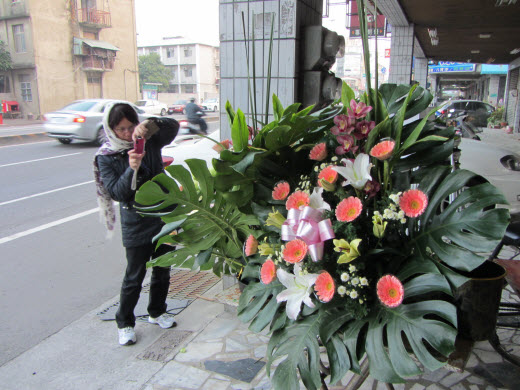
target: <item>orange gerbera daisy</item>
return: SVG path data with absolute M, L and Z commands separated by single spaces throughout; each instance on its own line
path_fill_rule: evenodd
M 335 212 L 338 220 L 344 222 L 350 222 L 357 218 L 360 214 L 362 210 L 362 204 L 360 199 L 356 197 L 352 196 L 342 200 L 338 205 Z
M 405 192 L 401 197 L 399 203 L 400 208 L 404 211 L 405 215 L 409 217 L 416 217 L 422 214 L 426 208 L 428 203 L 428 199 L 425 193 L 419 190 L 413 189 Z
M 279 183 L 274 187 L 273 193 L 272 191 L 272 196 L 274 200 L 285 200 L 287 197 L 290 191 L 290 186 L 288 182 L 284 181 Z
M 377 158 L 379 160 L 385 160 L 391 157 L 393 151 L 395 146 L 395 141 L 391 140 L 387 140 L 381 142 L 377 144 L 371 149 L 369 154 L 373 157 Z
M 335 290 L 335 284 L 333 279 L 329 273 L 324 270 L 317 278 L 315 284 L 315 290 L 319 298 L 323 302 L 329 302 L 333 297 Z
M 327 152 L 326 145 L 325 143 L 320 143 L 316 145 L 315 145 L 310 152 L 309 157 L 312 160 L 320 161 L 324 160 L 327 156 Z
M 257 253 L 258 247 L 258 242 L 256 238 L 252 235 L 251 235 L 247 238 L 245 246 L 245 255 L 247 256 L 251 256 Z
M 267 259 L 263 264 L 260 271 L 261 275 L 261 279 L 262 283 L 266 284 L 270 284 L 274 279 L 276 275 L 276 267 L 274 263 L 271 259 Z
M 294 193 L 289 196 L 286 202 L 286 208 L 287 210 L 294 209 L 298 209 L 302 206 L 308 206 L 310 203 L 310 199 L 309 195 L 305 192 L 301 191 L 295 191 Z
M 323 179 L 332 184 L 336 182 L 337 181 L 338 173 L 333 168 L 333 166 L 328 166 L 325 168 L 319 173 L 318 178 L 318 185 L 321 186 L 320 179 Z
M 402 303 L 404 296 L 404 289 L 402 284 L 398 278 L 392 275 L 385 275 L 378 281 L 377 286 L 377 294 L 381 302 L 385 305 L 389 307 L 394 308 L 398 306 Z
M 303 260 L 307 253 L 308 248 L 306 243 L 302 240 L 298 239 L 294 239 L 296 240 L 289 241 L 282 252 L 282 256 L 284 260 L 290 263 L 297 263 Z

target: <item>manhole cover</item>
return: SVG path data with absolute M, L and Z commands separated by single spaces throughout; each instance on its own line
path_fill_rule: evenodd
M 165 362 L 167 358 L 176 347 L 182 343 L 182 341 L 192 334 L 191 331 L 170 329 L 163 334 L 156 342 L 149 347 L 143 352 L 137 356 L 138 359 L 145 360 L 150 360 L 154 361 Z

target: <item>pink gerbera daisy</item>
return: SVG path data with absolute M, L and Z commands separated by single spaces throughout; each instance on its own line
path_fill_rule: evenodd
M 245 255 L 247 256 L 251 256 L 257 253 L 258 247 L 258 242 L 256 238 L 252 235 L 251 235 L 247 238 L 245 246 Z
M 319 298 L 323 302 L 329 302 L 333 297 L 335 290 L 335 284 L 333 279 L 329 273 L 324 270 L 317 278 L 315 284 L 315 290 Z
M 378 281 L 377 286 L 377 294 L 381 302 L 385 305 L 389 307 L 394 308 L 398 306 L 402 303 L 404 296 L 404 289 L 402 284 L 398 278 L 392 275 L 385 275 Z
M 413 189 L 405 192 L 401 197 L 399 203 L 400 208 L 404 211 L 405 215 L 409 217 L 416 217 L 422 214 L 426 208 L 428 203 L 428 199 L 425 193 L 419 190 Z
M 342 200 L 338 205 L 336 209 L 336 218 L 340 221 L 346 222 L 350 222 L 357 218 L 360 214 L 362 210 L 362 204 L 360 199 L 356 197 L 352 196 Z
M 315 145 L 310 152 L 309 157 L 312 160 L 318 161 L 322 161 L 327 157 L 327 153 L 326 144 L 324 143 L 320 143 L 316 145 Z
M 337 181 L 338 175 L 337 171 L 334 170 L 332 166 L 328 166 L 321 171 L 318 176 L 318 185 L 321 186 L 321 179 L 322 179 L 332 184 L 333 184 Z
M 284 181 L 277 184 L 274 189 L 272 193 L 272 196 L 274 200 L 285 200 L 287 197 L 290 191 L 290 187 L 289 183 Z
M 307 253 L 308 248 L 306 243 L 302 240 L 298 239 L 294 239 L 296 240 L 289 241 L 286 245 L 282 252 L 282 256 L 284 260 L 290 263 L 297 263 L 303 260 Z
M 294 193 L 289 196 L 286 202 L 286 208 L 287 210 L 294 209 L 298 209 L 302 206 L 308 206 L 310 202 L 310 198 L 308 194 L 306 192 L 300 191 L 295 191 Z
M 371 149 L 369 154 L 379 160 L 385 160 L 391 157 L 393 151 L 395 146 L 395 141 L 391 140 L 386 140 L 377 144 Z
M 276 267 L 274 263 L 271 259 L 267 259 L 263 264 L 260 271 L 261 275 L 261 279 L 262 283 L 266 284 L 270 284 L 274 279 L 276 275 Z

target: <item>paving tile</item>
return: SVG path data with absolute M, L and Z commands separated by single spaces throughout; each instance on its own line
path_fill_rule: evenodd
M 225 352 L 238 352 L 247 350 L 251 347 L 246 343 L 235 340 L 231 338 L 227 338 L 225 341 Z
M 225 375 L 243 382 L 251 382 L 265 365 L 265 362 L 249 358 L 247 359 L 242 359 L 234 361 L 230 361 L 208 360 L 204 362 L 205 369 Z
M 214 357 L 215 359 L 224 360 L 234 360 L 246 358 L 250 358 L 252 354 L 248 351 L 243 351 L 245 352 L 225 353 L 220 353 L 215 355 Z
M 230 388 L 230 382 L 227 380 L 209 379 L 204 383 L 203 388 L 207 389 L 216 390 L 225 390 Z
M 174 360 L 181 362 L 198 362 L 206 359 L 216 354 L 221 352 L 223 348 L 223 343 L 211 343 L 191 342 L 186 348 L 186 352 L 177 354 Z
M 171 361 L 164 366 L 150 381 L 152 385 L 169 386 L 186 388 L 191 389 L 199 389 L 210 375 L 208 372 L 186 365 Z
M 480 352 L 475 351 L 475 352 L 480 360 L 487 364 L 494 363 L 501 363 L 503 360 L 501 356 L 495 351 L 491 352 L 485 351 L 478 351 Z
M 436 384 L 432 384 L 425 388 L 428 390 L 443 390 L 444 388 Z
M 441 368 L 435 371 L 431 372 L 426 372 L 421 378 L 428 381 L 433 382 L 440 382 L 443 378 L 449 374 L 451 372 Z
M 444 378 L 440 381 L 440 384 L 446 387 L 450 388 L 456 384 L 457 383 L 461 381 L 465 378 L 471 374 L 468 372 L 464 372 L 462 373 L 453 373 L 448 376 Z
M 425 389 L 425 386 L 422 385 L 418 383 L 416 383 L 408 390 L 421 390 Z
M 197 338 L 197 341 L 203 341 L 218 338 L 225 337 L 229 334 L 239 326 L 239 321 L 235 318 L 227 318 L 223 317 L 226 313 L 225 313 L 218 318 L 211 322 Z

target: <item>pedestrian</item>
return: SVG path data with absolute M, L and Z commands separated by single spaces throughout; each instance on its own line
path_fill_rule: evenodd
M 146 271 L 146 262 L 172 250 L 172 247 L 163 245 L 158 248 L 152 242 L 152 238 L 159 233 L 163 225 L 161 218 L 143 217 L 135 210 L 135 189 L 163 171 L 161 152 L 162 147 L 171 143 L 176 136 L 179 128 L 178 122 L 170 118 L 150 118 L 140 123 L 136 110 L 126 102 L 116 101 L 108 104 L 105 109 L 103 124 L 107 140 L 97 151 L 94 161 L 94 169 L 100 213 L 105 222 L 110 236 L 113 231 L 115 223 L 114 201 L 119 202 L 123 245 L 126 251 L 127 265 L 121 289 L 119 306 L 116 315 L 120 345 L 130 345 L 136 342 L 134 309 L 138 301 Z M 163 328 L 169 328 L 176 325 L 174 318 L 166 313 L 167 309 L 166 299 L 169 287 L 170 267 L 153 267 L 152 271 L 148 307 L 148 321 Z M 134 142 L 139 136 L 145 139 L 144 151 L 139 155 L 134 149 Z

